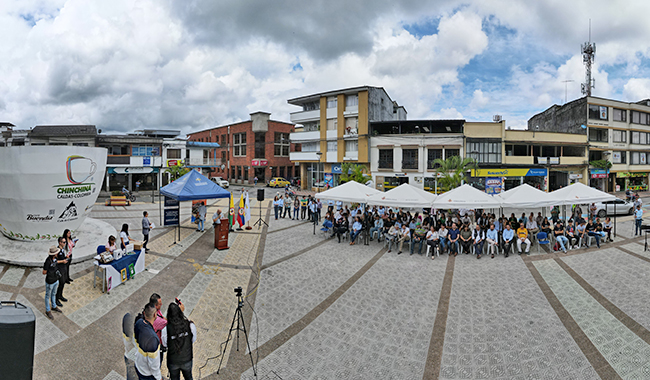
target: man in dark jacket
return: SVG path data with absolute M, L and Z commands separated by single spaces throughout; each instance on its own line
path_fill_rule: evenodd
M 134 327 L 134 334 L 135 340 L 138 350 L 135 357 L 135 365 L 138 376 L 140 380 L 161 380 L 162 378 L 160 367 L 161 363 L 159 355 L 160 345 L 160 341 L 153 327 L 154 320 L 155 322 L 156 306 L 150 303 L 145 306 L 143 313 L 143 318 L 136 320 Z

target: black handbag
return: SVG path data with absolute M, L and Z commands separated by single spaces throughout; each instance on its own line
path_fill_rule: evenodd
M 55 274 L 55 275 L 58 281 L 59 280 L 62 278 L 62 273 L 58 270 L 60 269 L 56 269 Z

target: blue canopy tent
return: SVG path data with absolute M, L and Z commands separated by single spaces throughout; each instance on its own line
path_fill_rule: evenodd
M 205 199 L 224 198 L 230 198 L 231 193 L 219 186 L 196 170 L 191 171 L 169 184 L 160 189 L 160 193 L 166 197 L 179 201 L 201 200 Z M 180 214 L 179 216 L 179 234 L 180 236 Z

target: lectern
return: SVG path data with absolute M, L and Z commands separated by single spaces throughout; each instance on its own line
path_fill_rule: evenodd
M 228 249 L 228 243 L 229 225 L 227 220 L 222 220 L 220 224 L 216 225 L 214 230 L 215 232 L 214 240 L 214 244 L 215 248 L 220 249 L 218 250 Z

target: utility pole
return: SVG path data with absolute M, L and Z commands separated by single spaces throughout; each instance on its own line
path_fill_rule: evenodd
M 585 64 L 586 70 L 585 82 L 582 85 L 582 94 L 583 94 L 589 97 L 591 96 L 591 89 L 595 87 L 595 79 L 592 79 L 592 75 L 591 70 L 595 55 L 596 47 L 595 43 L 591 43 L 591 18 L 589 21 L 589 41 L 581 45 L 581 51 L 583 55 L 583 63 Z
M 567 102 L 567 98 L 568 84 L 570 82 L 576 82 L 573 80 L 563 80 L 565 81 L 561 81 L 565 84 L 565 97 L 564 104 L 568 103 Z

